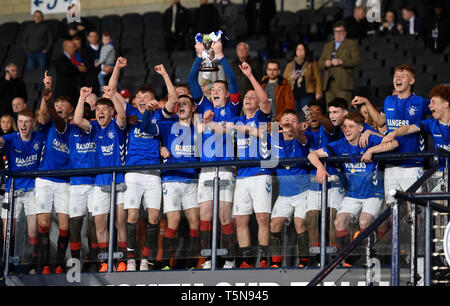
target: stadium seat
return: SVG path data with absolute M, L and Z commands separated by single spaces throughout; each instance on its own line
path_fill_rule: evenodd
M 13 43 L 14 42 L 19 29 L 19 24 L 16 22 L 9 22 L 7 23 L 3 23 L 0 27 L 0 37 L 2 38 L 0 41 L 0 46 L 6 46 Z
M 102 31 L 101 26 L 101 19 L 99 17 L 95 16 L 89 16 L 84 18 L 86 19 L 86 20 L 89 25 L 89 26 L 93 27 L 96 31 L 100 33 Z
M 413 65 L 413 62 L 414 58 L 410 56 L 393 56 L 385 58 L 384 68 L 391 69 L 391 70 L 397 66 L 403 64 Z

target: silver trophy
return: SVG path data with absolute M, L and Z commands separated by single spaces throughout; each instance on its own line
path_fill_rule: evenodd
M 204 47 L 202 54 L 202 60 L 201 65 L 199 70 L 203 72 L 215 72 L 220 70 L 218 66 L 219 62 L 215 55 L 214 51 L 212 47 L 213 42 L 218 42 L 221 38 L 222 34 L 221 30 L 216 33 L 204 34 L 196 34 L 196 42 L 202 43 Z

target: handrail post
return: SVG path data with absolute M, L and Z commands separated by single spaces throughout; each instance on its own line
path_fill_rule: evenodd
M 213 183 L 213 192 L 214 192 L 212 212 L 212 232 L 211 255 L 211 270 L 216 270 L 217 266 L 217 242 L 218 224 L 219 204 L 220 190 L 220 186 L 219 167 L 216 167 L 215 171 L 215 175 Z
M 432 268 L 432 258 L 431 254 L 432 252 L 431 248 L 432 232 L 431 234 L 432 228 L 432 210 L 430 205 L 430 201 L 427 201 L 427 205 L 425 209 L 425 228 L 424 239 L 425 243 L 424 256 L 424 286 L 431 286 L 432 282 L 432 274 L 431 276 Z
M 109 227 L 109 231 L 108 252 L 108 264 L 107 273 L 111 273 L 112 272 L 113 260 L 113 247 L 115 223 L 115 219 L 116 211 L 115 213 L 116 204 L 115 206 L 116 198 L 116 172 L 113 172 L 112 175 L 111 189 L 110 200 L 110 206 Z
M 5 280 L 9 273 L 10 255 L 11 249 L 12 237 L 14 218 L 15 203 L 14 202 L 14 177 L 11 177 L 11 182 L 10 189 L 8 194 L 9 198 L 8 200 L 9 204 L 8 214 L 7 215 L 6 234 L 3 251 L 4 253 L 4 274 Z
M 327 235 L 327 219 L 328 221 L 327 214 L 328 192 L 328 179 L 329 178 L 325 177 L 325 180 L 322 185 L 321 198 L 321 227 L 320 250 L 320 265 L 322 270 L 324 268 L 326 264 L 327 238 L 326 233 Z M 326 169 L 326 162 L 324 162 L 324 166 Z
M 392 286 L 399 286 L 400 271 L 399 270 L 399 224 L 400 220 L 399 215 L 399 209 L 400 201 L 396 201 L 391 205 L 392 213 L 392 243 L 391 266 L 391 282 Z M 400 203 L 403 203 L 402 199 Z
M 412 286 L 416 286 L 417 284 L 417 229 L 417 211 L 416 204 L 412 203 L 410 203 L 410 211 L 412 219 L 411 222 L 412 220 L 410 231 L 411 236 L 410 257 L 410 281 Z

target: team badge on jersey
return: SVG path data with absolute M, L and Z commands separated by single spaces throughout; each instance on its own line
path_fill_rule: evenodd
M 220 115 L 223 116 L 227 115 L 226 114 L 226 110 L 224 109 L 223 109 L 220 111 Z
M 410 106 L 408 110 L 408 112 L 410 116 L 414 116 L 416 114 L 417 110 L 418 109 L 414 106 Z
M 109 131 L 108 133 L 108 137 L 111 139 L 114 139 L 114 132 L 113 131 Z

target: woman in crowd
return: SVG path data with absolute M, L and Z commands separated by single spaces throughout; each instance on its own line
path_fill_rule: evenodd
M 323 95 L 322 81 L 317 61 L 314 60 L 310 51 L 306 44 L 301 43 L 297 45 L 294 59 L 287 64 L 284 73 L 284 78 L 288 80 L 294 93 L 294 95 L 296 102 L 296 111 L 299 113 L 301 121 L 305 121 L 303 107 L 307 106 L 312 101 L 320 99 Z

